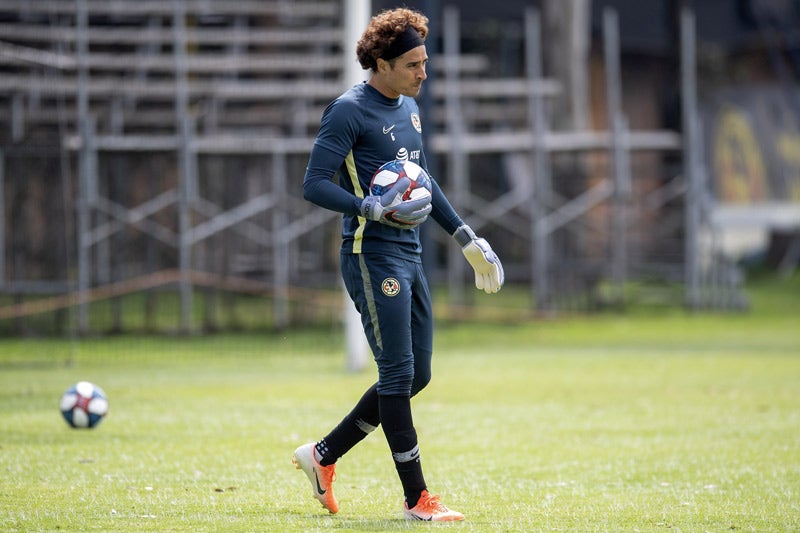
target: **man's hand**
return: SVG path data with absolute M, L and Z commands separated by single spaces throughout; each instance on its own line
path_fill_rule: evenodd
M 386 192 L 380 196 L 368 196 L 362 201 L 360 209 L 362 217 L 401 229 L 412 229 L 426 220 L 432 208 L 430 196 L 411 200 L 403 200 L 402 196 L 410 185 L 410 178 L 403 176 Z
M 490 294 L 498 292 L 504 283 L 504 272 L 501 262 L 486 240 L 482 238 L 478 238 L 470 227 L 466 225 L 462 225 L 454 232 L 453 237 L 462 247 L 462 252 L 474 271 L 476 287 Z

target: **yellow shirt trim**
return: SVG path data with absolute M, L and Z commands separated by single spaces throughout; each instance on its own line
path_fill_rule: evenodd
M 364 196 L 358 177 L 352 149 L 345 158 L 345 163 L 349 177 L 353 186 L 354 193 L 359 198 L 363 200 Z M 353 254 L 360 254 L 362 251 L 362 245 L 363 233 L 367 222 L 365 218 L 358 216 L 359 225 L 354 235 L 353 250 Z

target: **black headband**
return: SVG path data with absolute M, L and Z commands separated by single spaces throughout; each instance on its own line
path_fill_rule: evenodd
M 410 50 L 424 44 L 424 41 L 418 32 L 410 23 L 395 39 L 388 48 L 382 55 L 381 58 L 387 61 L 398 57 Z

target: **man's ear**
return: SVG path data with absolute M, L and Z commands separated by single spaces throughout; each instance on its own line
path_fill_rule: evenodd
M 377 67 L 377 71 L 380 73 L 387 72 L 385 71 L 389 70 L 390 66 L 389 62 L 381 58 L 376 59 Z

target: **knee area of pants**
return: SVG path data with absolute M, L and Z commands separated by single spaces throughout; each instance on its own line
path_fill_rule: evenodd
M 379 369 L 379 379 L 378 392 L 382 395 L 408 396 L 410 394 L 414 380 L 414 376 L 413 369 L 396 369 L 383 371 Z
M 415 375 L 412 383 L 411 390 L 412 397 L 425 388 L 429 383 L 431 378 L 430 374 L 423 376 Z
M 389 396 L 411 396 L 411 388 L 410 383 L 395 383 L 387 384 L 381 383 L 378 388 L 379 394 Z

